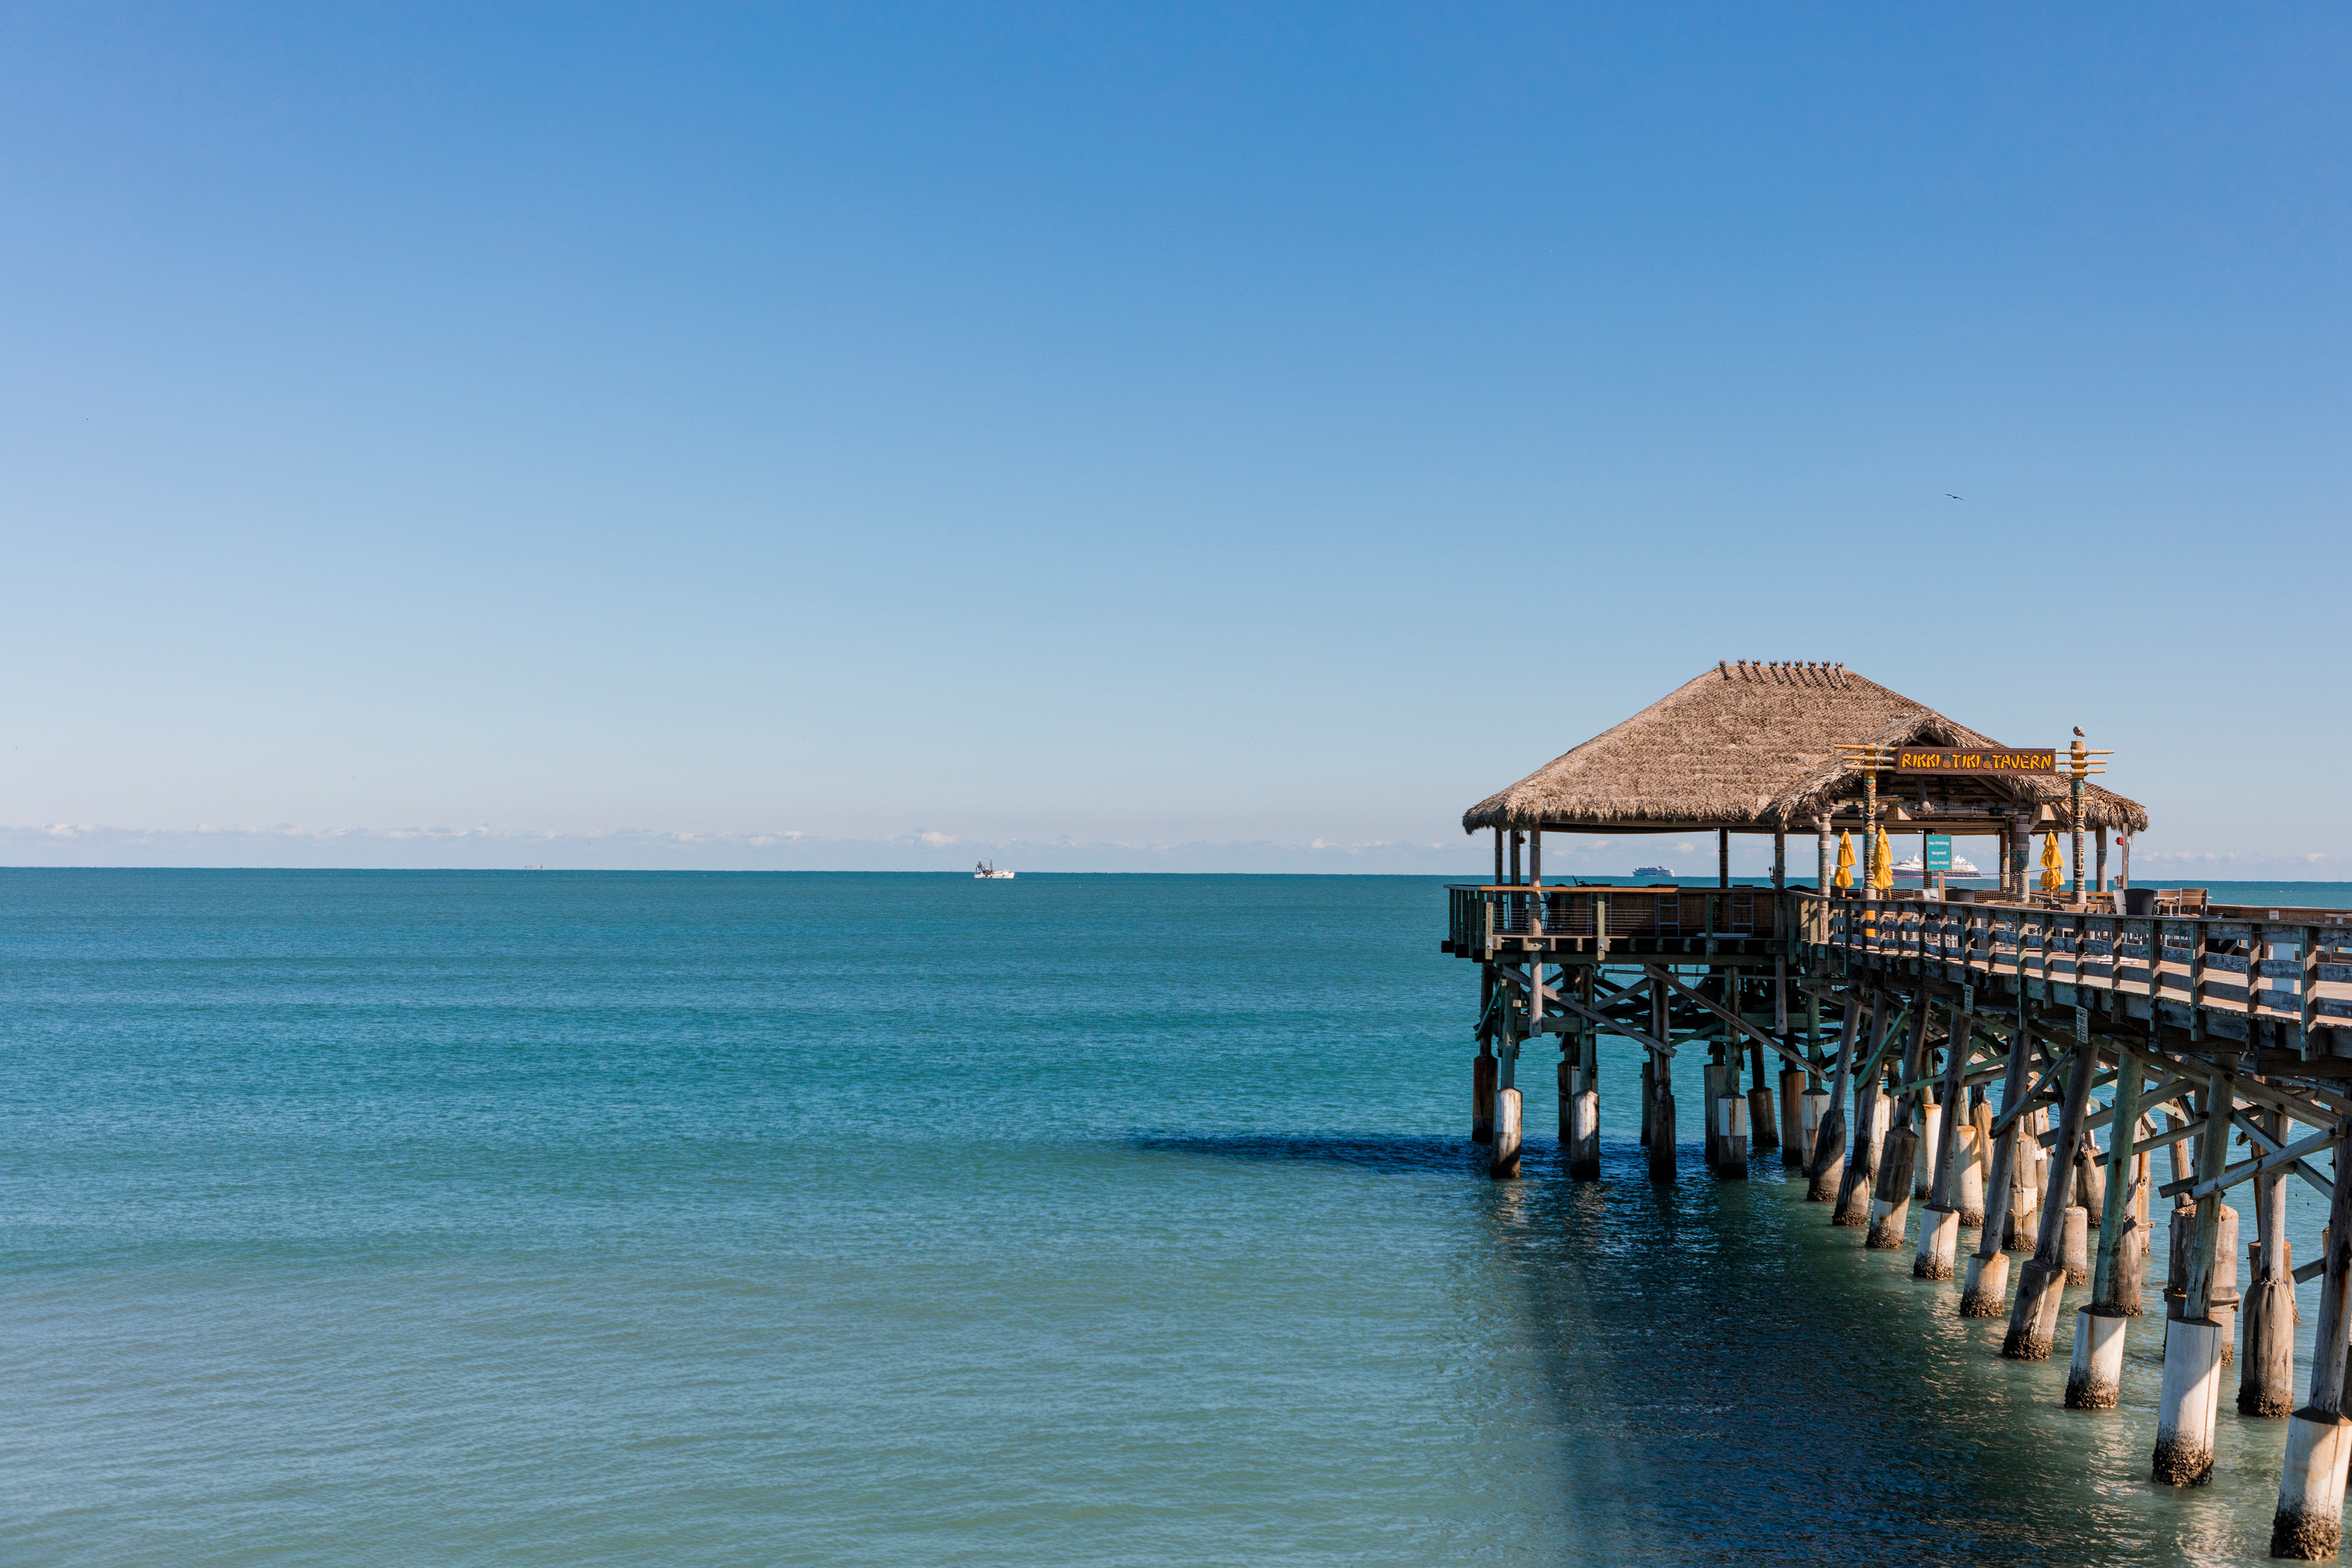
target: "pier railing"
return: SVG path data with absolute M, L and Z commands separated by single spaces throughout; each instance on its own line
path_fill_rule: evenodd
M 1459 884 L 1449 887 L 1448 951 L 1465 955 L 1493 952 L 1507 946 L 1523 949 L 1538 941 L 1552 950 L 1606 951 L 1610 944 L 1635 939 L 1666 943 L 1786 938 L 1790 934 L 1788 895 L 1771 887 L 1691 888 Z
M 2215 908 L 2201 915 L 2138 916 L 2028 905 L 1858 900 L 1794 893 L 1811 942 L 1848 963 L 1963 982 L 1978 979 L 2022 980 L 2053 1002 L 2088 1001 L 2078 991 L 2148 999 L 2174 1021 L 2194 1024 L 2198 1011 L 2280 1024 L 2296 1031 L 2305 1052 L 2352 1054 L 2352 911 Z

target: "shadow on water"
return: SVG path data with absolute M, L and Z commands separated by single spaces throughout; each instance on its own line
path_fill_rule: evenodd
M 2206 1494 L 2153 1487 L 2146 1472 L 2153 1424 L 2127 1411 L 2091 1417 L 2060 1408 L 2066 1363 L 2006 1363 L 1997 1356 L 2002 1324 L 1958 1319 L 1956 1286 L 1911 1280 L 1912 1250 L 1866 1252 L 1859 1230 L 1830 1227 L 1827 1206 L 1804 1202 L 1801 1176 L 1761 1154 L 1748 1182 L 1721 1181 L 1706 1170 L 1696 1144 L 1680 1149 L 1676 1180 L 1654 1184 L 1632 1139 L 1606 1141 L 1600 1182 L 1570 1180 L 1554 1143 L 1529 1144 L 1523 1181 L 1488 1188 L 1501 1288 L 1516 1293 L 1570 1473 L 1570 1561 L 1777 1563 L 2207 1561 L 2257 1557 L 2266 1543 L 2267 1498 L 2259 1499 L 2264 1539 L 2248 1541 Z
M 1125 1145 L 1139 1152 L 1199 1155 L 1237 1161 L 1328 1164 L 1360 1169 L 1402 1173 L 1441 1173 L 1484 1172 L 1484 1153 L 1463 1140 L 1368 1134 L 1203 1134 L 1144 1133 L 1124 1139 Z

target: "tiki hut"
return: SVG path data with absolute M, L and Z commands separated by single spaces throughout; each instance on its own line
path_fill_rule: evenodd
M 1726 662 L 1475 806 L 1463 818 L 1465 831 L 1496 831 L 1497 880 L 1503 880 L 1506 837 L 1514 883 L 1520 834 L 1717 831 L 1727 852 L 1728 834 L 1815 831 L 1826 845 L 1834 831 L 1862 827 L 1865 778 L 1844 765 L 1841 747 L 1851 744 L 2001 749 L 2002 743 L 1836 664 Z M 1889 831 L 2000 835 L 2010 851 L 2002 862 L 2013 872 L 2025 834 L 2070 826 L 2068 780 L 2051 774 L 1880 776 L 1879 821 Z M 2148 821 L 2141 805 L 2096 785 L 2085 786 L 2083 827 L 2106 834 L 2141 832 Z

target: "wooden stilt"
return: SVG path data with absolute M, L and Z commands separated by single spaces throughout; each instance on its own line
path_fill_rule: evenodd
M 1867 1249 L 1887 1250 L 1901 1249 L 1906 1238 L 1908 1207 L 1913 1197 L 1920 1139 L 1916 1125 L 1919 1097 L 1916 1092 L 1901 1095 L 1888 1107 L 1891 1125 L 1882 1143 L 1879 1167 L 1873 1195 L 1870 1228 L 1864 1239 Z M 1932 1009 L 1923 998 L 1916 1009 L 1898 1077 L 1902 1083 L 1915 1082 L 1923 1075 Z
M 2339 1549 L 2348 1469 L 2352 1469 L 2352 1423 L 2343 1414 L 2348 1296 L 2352 1291 L 2352 1115 L 2336 1123 L 2333 1188 L 2321 1270 L 2321 1288 L 2315 1326 L 2314 1353 L 2305 1404 L 2290 1420 L 2286 1453 L 2270 1546 L 2272 1557 L 2316 1562 L 2335 1556 Z
M 1806 1074 L 1799 1069 L 1784 1068 L 1779 1075 L 1780 1151 L 1783 1168 L 1801 1168 L 1805 1159 L 1807 1145 L 1803 1122 Z
M 1522 1095 L 1517 1088 L 1505 1088 L 1497 1092 L 1495 1139 L 1488 1174 L 1495 1179 L 1513 1179 L 1520 1176 L 1522 1117 Z
M 1474 1061 L 1473 1104 L 1471 1139 L 1475 1144 L 1490 1145 L 1495 1137 L 1495 1099 L 1496 1089 L 1497 1058 L 1483 1046 Z
M 2087 1239 L 2090 1227 L 2088 1210 L 2079 1203 L 2064 1208 L 2062 1227 L 2061 1266 L 2065 1286 L 2080 1288 L 2090 1283 L 2092 1275 Z
M 1844 1166 L 1846 1130 L 1843 1106 L 1861 1039 L 1860 998 L 1851 994 L 1845 999 L 1834 1083 L 1821 1112 L 1808 1170 L 1809 1181 L 1807 1198 L 1811 1201 L 1830 1201 L 1839 1190 Z
M 2119 1055 L 2108 1151 L 2111 1168 L 2122 1174 L 2106 1184 L 2097 1253 L 2092 1279 L 2093 1301 L 2077 1313 L 2074 1350 L 2064 1404 L 2074 1410 L 2113 1409 L 2117 1400 L 2128 1317 L 2119 1301 L 2124 1278 L 2121 1255 L 2130 1236 L 2134 1133 L 2139 1124 L 2138 1103 L 2145 1072 L 2138 1058 L 2127 1049 Z
M 1988 1205 L 2000 1204 L 2003 1214 L 1997 1218 L 1989 1207 L 1980 1232 L 1979 1246 L 1968 1263 L 1959 1312 L 1963 1317 L 2001 1317 L 2005 1307 L 2008 1262 L 2002 1249 L 2002 1235 L 2013 1174 L 2019 1163 L 2021 1117 L 2004 1129 L 1995 1145 L 1986 1185 Z M 2003 1106 L 2018 1105 L 2026 1094 L 2031 1070 L 2031 1052 L 2026 1047 L 2027 1002 L 2021 998 L 2004 1081 Z
M 2080 1045 L 2066 1070 L 2066 1093 L 2055 1155 L 2051 1164 L 2033 1256 L 2022 1269 L 2001 1354 L 2010 1359 L 2042 1360 L 2050 1357 L 2066 1274 L 2066 1219 L 2075 1157 L 2087 1135 L 2085 1125 L 2091 1087 L 2098 1060 L 2087 1044 Z M 2086 1040 L 2086 1031 L 2078 1024 L 2078 1040 Z
M 2252 1177 L 2258 1235 L 2252 1288 L 2245 1302 L 2244 1347 L 2237 1406 L 2240 1415 L 2261 1418 L 2283 1418 L 2292 1414 L 2295 1308 L 2291 1252 L 2285 1231 L 2284 1196 L 2288 1172 L 2281 1169 Z M 2256 1109 L 2250 1115 L 2276 1142 L 2284 1142 L 2287 1121 L 2281 1112 Z
M 2196 1199 L 2182 1316 L 2168 1324 L 2164 1375 L 2152 1470 L 2155 1480 L 2168 1485 L 2200 1485 L 2210 1478 L 2213 1463 L 2213 1437 L 2221 1380 L 2222 1330 L 2210 1315 L 2216 1245 L 2221 1226 L 2221 1199 L 2217 1189 Z M 2219 1178 L 2226 1156 L 2227 1118 L 2235 1095 L 2230 1074 L 2217 1068 L 2210 1076 L 2204 1103 L 2211 1113 L 2207 1131 L 2198 1136 L 2198 1177 L 2200 1184 Z
M 2224 1204 L 2219 1207 L 2209 1313 L 2221 1327 L 2220 1348 L 2221 1365 L 2231 1365 L 2236 1361 L 2236 1319 L 2242 1298 L 2239 1287 L 2239 1213 L 2234 1207 Z
M 1654 1088 L 1648 1153 L 1649 1172 L 1654 1178 L 1672 1181 L 1675 1176 L 1676 1134 L 1675 1103 L 1671 1075 L 1671 1059 L 1652 1051 L 1651 1056 L 1653 1081 Z

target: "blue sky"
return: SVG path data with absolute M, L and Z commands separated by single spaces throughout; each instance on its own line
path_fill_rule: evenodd
M 2019 745 L 2085 725 L 2156 820 L 2139 852 L 2160 874 L 2347 876 L 2341 630 L 2346 576 L 2348 17 L 2325 7 L 368 7 L 15 5 L 1 13 L 0 494 L 11 568 L 0 583 L 8 690 L 0 862 L 951 866 L 985 852 L 1042 869 L 1473 870 L 1462 808 L 1724 658 L 1833 658 Z M 1562 870 L 1654 859 L 1648 841 L 1555 852 Z

